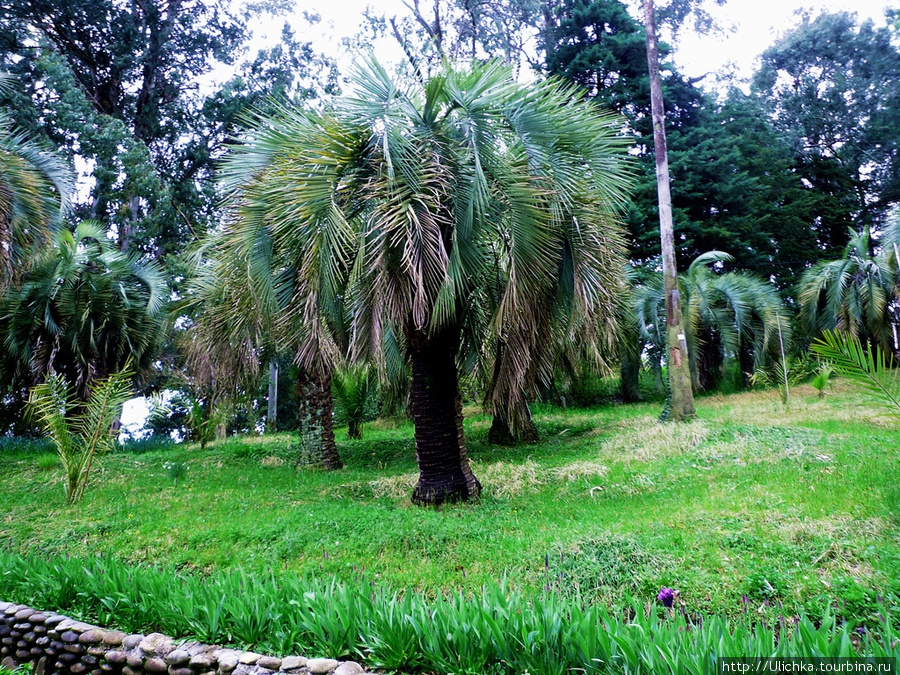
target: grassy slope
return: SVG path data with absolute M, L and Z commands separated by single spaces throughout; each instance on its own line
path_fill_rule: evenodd
M 296 471 L 275 459 L 289 451 L 290 436 L 235 439 L 205 449 L 186 447 L 137 455 L 124 453 L 106 457 L 79 507 L 64 505 L 60 469 L 40 470 L 36 455 L 0 455 L 0 545 L 19 551 L 113 555 L 129 561 L 149 561 L 208 570 L 228 567 L 289 569 L 350 575 L 362 567 L 398 588 L 473 588 L 505 574 L 517 585 L 537 588 L 549 580 L 611 602 L 625 589 L 649 600 L 662 585 L 678 587 L 692 609 L 738 613 L 745 594 L 755 606 L 768 598 L 815 611 L 827 597 L 845 600 L 847 614 L 863 615 L 874 605 L 875 592 L 900 592 L 900 430 L 847 389 L 819 401 L 810 388 L 800 388 L 786 411 L 773 391 L 701 399 L 698 422 L 681 426 L 656 424 L 659 405 L 616 406 L 587 410 L 541 410 L 536 418 L 545 440 L 537 446 L 509 449 L 486 446 L 487 419 L 474 413 L 467 421 L 469 450 L 486 493 L 480 503 L 426 511 L 407 505 L 416 470 L 411 427 L 367 427 L 365 441 L 338 440 L 347 466 L 342 472 Z M 162 468 L 166 461 L 186 462 L 190 469 L 177 487 Z

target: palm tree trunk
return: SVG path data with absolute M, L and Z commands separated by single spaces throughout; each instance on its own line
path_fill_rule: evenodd
M 693 418 L 696 414 L 693 397 L 675 260 L 674 237 L 664 121 L 664 110 L 659 67 L 659 58 L 653 4 L 652 0 L 643 0 L 643 6 L 650 82 L 659 207 L 661 242 L 666 308 L 666 327 L 667 361 L 671 398 L 669 413 L 672 420 L 679 421 Z
M 522 398 L 519 402 L 520 407 L 518 411 L 519 427 L 516 431 L 510 423 L 510 412 L 508 408 L 496 406 L 488 436 L 488 442 L 494 445 L 513 446 L 519 443 L 532 444 L 539 442 L 539 433 L 531 415 L 527 401 Z
M 472 473 L 465 446 L 461 398 L 459 390 L 455 358 L 459 345 L 459 329 L 448 329 L 435 336 L 428 336 L 425 331 L 410 331 L 408 342 L 412 361 L 412 384 L 411 397 L 419 474 L 419 480 L 412 494 L 412 502 L 421 505 L 434 505 L 454 501 L 465 501 L 480 496 L 481 485 Z
M 719 334 L 715 331 L 707 329 L 702 331 L 699 337 L 702 345 L 697 356 L 697 385 L 700 391 L 710 391 L 718 386 L 721 379 L 723 360 L 721 341 Z
M 333 427 L 333 400 L 330 374 L 318 374 L 302 369 L 299 375 L 298 387 L 300 395 L 301 436 L 303 440 L 301 455 L 297 461 L 298 465 L 307 464 L 320 465 L 329 470 L 341 469 L 343 464 L 336 446 Z
M 751 378 L 755 369 L 755 359 L 754 348 L 752 344 L 749 340 L 742 340 L 738 351 L 739 365 L 741 372 L 743 388 L 748 389 L 751 387 Z
M 488 435 L 488 442 L 494 445 L 513 446 L 520 442 L 528 444 L 538 443 L 539 435 L 537 428 L 532 419 L 528 403 L 523 395 L 518 395 L 513 402 L 504 401 L 500 402 L 495 400 L 492 405 L 493 413 L 492 423 Z M 500 378 L 505 346 L 503 339 L 498 341 L 496 358 L 494 362 L 492 381 L 488 391 L 489 399 L 494 393 Z M 518 422 L 518 426 L 511 423 L 514 417 Z
M 273 358 L 270 362 L 267 405 L 266 431 L 274 434 L 277 430 L 277 403 L 279 369 L 276 361 Z

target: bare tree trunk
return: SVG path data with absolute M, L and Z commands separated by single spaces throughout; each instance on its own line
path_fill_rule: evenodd
M 670 416 L 675 422 L 693 418 L 696 414 L 692 390 L 687 348 L 683 323 L 675 257 L 672 213 L 664 120 L 665 116 L 659 69 L 659 58 L 653 4 L 652 0 L 643 0 L 643 7 L 651 91 L 651 97 L 659 207 L 661 242 L 666 308 L 666 327 L 667 361 L 671 396 Z
M 268 402 L 266 424 L 267 432 L 274 433 L 277 429 L 277 392 L 279 371 L 277 363 L 274 359 L 270 362 L 268 393 Z
M 418 482 L 412 495 L 412 502 L 421 505 L 435 505 L 452 501 L 465 501 L 480 496 L 481 485 L 472 473 L 465 446 L 462 410 L 455 359 L 459 344 L 459 331 L 451 329 L 430 337 L 423 331 L 410 331 L 409 341 L 413 374 L 411 394 L 415 432 L 417 461 L 420 473 Z

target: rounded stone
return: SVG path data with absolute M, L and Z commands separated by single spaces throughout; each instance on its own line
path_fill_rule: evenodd
M 51 641 L 49 637 L 45 635 L 36 638 L 35 644 L 40 647 L 45 647 L 51 644 Z
M 61 634 L 60 638 L 64 642 L 69 643 L 73 643 L 77 642 L 79 638 L 79 634 L 71 631 L 66 631 Z
M 48 616 L 45 620 L 44 623 L 48 628 L 56 626 L 66 619 L 66 617 L 58 614 Z
M 144 670 L 149 673 L 167 673 L 168 667 L 163 659 L 155 657 L 148 659 L 144 665 Z
M 309 659 L 306 664 L 307 669 L 311 675 L 324 675 L 335 669 L 339 664 L 339 662 L 333 659 L 319 658 L 314 659 Z
M 231 672 L 236 668 L 239 662 L 238 656 L 233 653 L 227 652 L 219 655 L 218 660 L 219 670 L 222 672 Z
M 98 659 L 89 654 L 82 657 L 81 663 L 92 668 L 98 665 Z
M 192 675 L 192 669 L 185 667 L 178 668 L 170 666 L 168 670 L 169 675 Z
M 269 670 L 276 671 L 280 669 L 282 663 L 282 659 L 270 656 L 262 656 L 257 660 L 256 665 Z
M 121 646 L 126 638 L 126 634 L 120 631 L 106 631 L 103 636 L 103 643 L 110 646 L 115 647 Z
M 66 644 L 64 647 L 65 651 L 75 654 L 79 655 L 85 653 L 85 649 L 82 645 L 75 643 L 71 644 Z
M 168 654 L 165 658 L 166 663 L 170 666 L 178 666 L 189 662 L 191 658 L 190 654 L 186 651 L 182 649 L 175 649 Z
M 256 653 L 252 652 L 245 652 L 240 655 L 239 659 L 239 663 L 245 665 L 255 665 L 259 659 L 260 655 Z
M 131 667 L 127 666 L 125 666 L 122 670 L 123 675 L 139 675 L 139 671 L 134 671 Z
M 216 659 L 210 652 L 202 652 L 195 655 L 190 659 L 190 666 L 199 670 L 208 670 L 216 664 Z
M 70 672 L 74 675 L 79 675 L 87 671 L 89 669 L 81 663 L 75 663 L 69 668 Z
M 297 670 L 305 666 L 307 662 L 306 658 L 302 656 L 290 656 L 282 659 L 281 669 L 284 671 L 288 671 Z
M 92 645 L 87 648 L 87 654 L 97 657 L 101 657 L 105 655 L 107 648 L 101 645 Z
M 48 616 L 47 614 L 40 612 L 36 612 L 29 617 L 29 621 L 33 624 L 39 623 L 43 623 L 47 620 Z
M 126 658 L 125 654 L 121 651 L 115 650 L 111 650 L 105 653 L 105 657 L 106 661 L 111 664 L 119 664 L 124 663 Z
M 23 621 L 27 619 L 32 615 L 38 613 L 33 609 L 29 608 L 21 609 L 14 614 L 15 621 Z
M 25 609 L 25 607 L 13 604 L 11 604 L 4 610 L 4 614 L 8 616 L 13 616 L 21 609 Z
M 122 644 L 126 650 L 130 650 L 138 647 L 143 640 L 145 636 L 138 634 L 133 634 L 128 636 L 124 639 Z
M 83 632 L 78 639 L 81 644 L 98 644 L 103 641 L 104 631 L 97 629 L 93 629 Z
M 342 663 L 335 669 L 333 675 L 359 675 L 364 672 L 363 667 L 358 663 L 350 661 Z
M 138 669 L 142 666 L 143 658 L 140 652 L 133 652 L 126 655 L 126 662 L 129 667 Z
M 174 650 L 174 647 L 166 636 L 159 633 L 151 633 L 140 642 L 139 647 L 144 653 L 151 654 L 155 653 L 163 656 Z

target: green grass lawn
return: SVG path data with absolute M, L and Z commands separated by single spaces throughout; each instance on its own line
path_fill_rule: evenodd
M 523 591 L 552 586 L 615 606 L 627 594 L 651 601 L 662 586 L 678 587 L 691 611 L 736 614 L 765 605 L 815 613 L 831 601 L 846 615 L 861 617 L 874 610 L 877 594 L 900 593 L 900 427 L 845 386 L 821 400 L 810 387 L 799 387 L 786 409 L 773 391 L 703 398 L 698 401 L 699 420 L 687 425 L 658 424 L 659 404 L 576 409 L 538 408 L 535 417 L 544 440 L 539 445 L 510 448 L 490 447 L 486 442 L 489 420 L 472 408 L 466 422 L 468 450 L 485 491 L 479 503 L 426 510 L 409 505 L 409 496 L 416 477 L 412 425 L 367 424 L 363 441 L 337 440 L 347 468 L 335 473 L 313 470 L 295 471 L 288 460 L 293 436 L 233 438 L 207 447 L 184 445 L 142 453 L 122 452 L 104 457 L 80 505 L 65 506 L 61 469 L 39 454 L 7 451 L 0 454 L 0 545 L 14 552 L 112 556 L 130 562 L 150 562 L 205 572 L 229 568 L 286 570 L 352 577 L 359 571 L 399 589 L 478 589 L 484 581 L 506 578 Z M 163 464 L 181 462 L 189 468 L 176 484 Z

